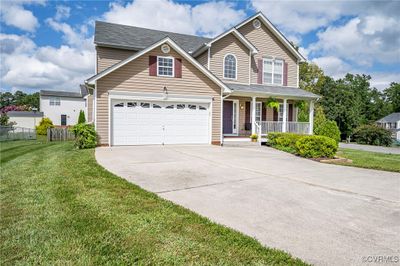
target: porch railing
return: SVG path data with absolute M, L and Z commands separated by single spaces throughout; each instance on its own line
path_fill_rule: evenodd
M 261 136 L 264 136 L 271 132 L 283 132 L 283 122 L 281 121 L 259 121 L 261 122 L 257 122 L 260 128 Z M 287 122 L 286 125 L 286 132 L 301 134 L 309 134 L 309 131 L 310 127 L 309 122 Z

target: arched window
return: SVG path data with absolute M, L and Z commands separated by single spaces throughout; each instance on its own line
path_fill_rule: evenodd
M 224 78 L 229 79 L 236 79 L 237 71 L 237 62 L 236 57 L 232 54 L 227 54 L 224 58 Z

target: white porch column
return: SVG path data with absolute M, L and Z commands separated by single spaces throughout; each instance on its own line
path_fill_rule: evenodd
M 283 115 L 282 128 L 282 132 L 286 132 L 287 130 L 287 119 L 288 121 L 287 112 L 287 99 L 284 99 L 283 102 Z
M 312 101 L 310 101 L 309 106 L 309 134 L 312 135 L 313 133 L 313 126 L 314 110 L 314 102 Z
M 252 134 L 256 134 L 256 124 L 255 126 L 256 118 L 256 97 L 252 97 L 251 108 L 251 119 L 252 127 L 251 125 L 252 133 Z

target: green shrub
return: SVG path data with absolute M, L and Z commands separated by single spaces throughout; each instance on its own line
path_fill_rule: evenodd
M 8 113 L 3 113 L 3 111 L 0 115 L 0 125 L 5 126 L 7 126 L 9 123 L 9 118 L 7 114 Z
M 83 110 L 80 110 L 79 116 L 78 119 L 78 124 L 84 123 L 86 122 L 85 115 Z
M 36 125 L 36 133 L 39 135 L 47 135 L 47 129 L 49 128 L 53 128 L 54 126 L 52 122 L 49 118 L 42 118 L 37 127 Z
M 310 158 L 333 158 L 337 151 L 338 147 L 338 143 L 334 139 L 323 136 L 319 136 L 312 135 L 308 136 L 303 136 L 297 141 L 295 145 L 297 154 L 303 157 Z
M 303 136 L 303 135 L 292 133 L 274 133 L 274 132 L 268 134 L 268 143 L 272 146 L 282 146 L 286 147 L 286 146 L 295 148 L 295 144 L 298 139 Z
M 82 123 L 74 126 L 72 129 L 75 135 L 75 147 L 79 148 L 80 149 L 92 148 L 96 147 L 97 143 L 97 135 L 93 125 L 91 124 L 82 124 Z
M 392 144 L 391 131 L 388 130 L 377 126 L 375 125 L 363 125 L 356 128 L 353 134 L 353 138 L 356 142 L 360 144 L 364 144 L 382 146 L 389 146 Z
M 314 130 L 313 129 L 315 135 L 317 135 L 329 137 L 333 139 L 337 142 L 341 141 L 340 140 L 340 133 L 341 135 L 339 128 L 336 123 L 335 121 L 329 120 L 324 120 L 326 121 L 321 121 L 321 123 L 313 124 L 315 125 Z

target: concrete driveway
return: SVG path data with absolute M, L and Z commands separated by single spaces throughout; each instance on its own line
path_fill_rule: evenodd
M 367 256 L 399 256 L 400 248 L 400 174 L 387 172 L 324 164 L 296 157 L 289 154 L 265 147 L 167 146 L 138 146 L 128 147 L 96 148 L 96 157 L 99 163 L 112 172 L 148 190 L 155 192 L 162 197 L 188 208 L 219 223 L 226 225 L 254 237 L 267 246 L 284 250 L 310 263 L 321 265 L 336 265 L 363 264 L 363 256 L 368 260 L 375 258 Z

